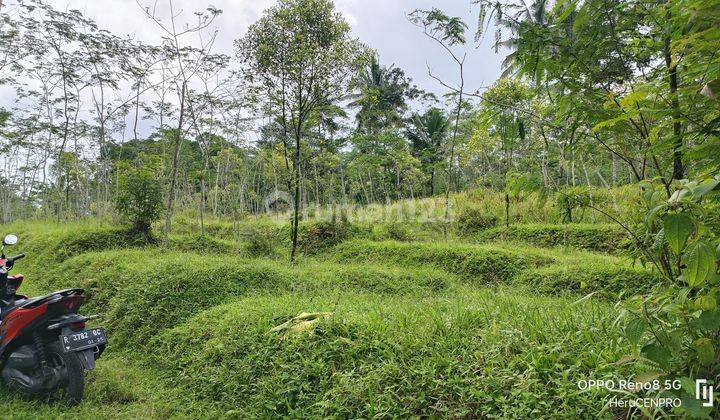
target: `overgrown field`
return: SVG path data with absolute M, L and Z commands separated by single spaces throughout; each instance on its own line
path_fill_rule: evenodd
M 642 292 L 658 280 L 655 275 L 625 258 L 617 230 L 603 225 L 515 225 L 509 232 L 497 228 L 460 236 L 453 233 L 447 242 L 424 226 L 392 223 L 371 226 L 309 222 L 301 228 L 302 259 L 295 266 L 288 264 L 284 228 L 267 221 L 235 224 L 230 235 L 211 224 L 205 237 L 189 231 L 172 237 L 167 252 L 101 222 L 58 225 L 26 222 L 3 226 L 4 233 L 15 232 L 22 242 L 14 249 L 29 254 L 14 270 L 27 274 L 24 293 L 34 294 L 69 286 L 84 287 L 89 298 L 85 313 L 101 313 L 111 341 L 108 351 L 88 377 L 85 403 L 74 408 L 19 398 L 0 390 L 1 417 L 140 418 L 376 417 L 380 418 L 409 416 L 535 418 L 559 414 L 568 418 L 611 417 L 620 413 L 605 408 L 608 392 L 578 390 L 577 380 L 592 378 L 628 378 L 636 372 L 615 362 L 634 352 L 614 323 L 617 313 L 613 306 L 622 292 Z

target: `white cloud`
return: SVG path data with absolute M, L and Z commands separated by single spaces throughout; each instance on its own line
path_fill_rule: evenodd
M 383 64 L 395 64 L 403 69 L 427 90 L 440 94 L 445 91 L 437 82 L 427 78 L 427 65 L 431 66 L 442 78 L 451 82 L 457 79 L 456 68 L 443 49 L 426 38 L 421 31 L 407 20 L 407 14 L 415 9 L 441 8 L 450 14 L 462 17 L 472 27 L 477 20 L 477 10 L 473 9 L 471 0 L 336 0 L 337 8 L 343 13 L 359 39 L 378 51 Z M 156 25 L 146 17 L 136 0 L 47 0 L 57 9 L 77 9 L 96 21 L 100 27 L 147 42 L 160 42 L 161 34 Z M 224 11 L 213 24 L 219 31 L 214 51 L 233 55 L 233 41 L 243 36 L 249 26 L 261 16 L 263 10 L 275 4 L 275 0 L 172 0 L 176 12 L 182 10 L 184 19 L 192 19 L 192 13 L 212 5 Z M 499 76 L 502 57 L 492 53 L 490 37 L 486 37 L 484 44 L 478 48 L 469 45 L 466 49 L 468 55 L 466 81 L 470 90 L 493 81 Z M 158 14 L 167 16 L 168 0 L 157 0 Z M 152 7 L 156 0 L 138 0 L 140 4 Z M 12 7 L 13 0 L 6 1 L 5 10 Z

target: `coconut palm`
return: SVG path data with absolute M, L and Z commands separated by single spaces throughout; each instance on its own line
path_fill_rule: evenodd
M 403 70 L 392 65 L 389 67 L 381 66 L 376 55 L 372 55 L 365 66 L 355 78 L 354 83 L 357 93 L 351 96 L 352 102 L 348 105 L 352 108 L 359 108 L 356 118 L 359 130 L 368 133 L 377 133 L 383 129 L 396 126 L 401 123 L 403 114 L 408 108 L 407 101 L 418 96 L 420 92 L 417 88 L 411 85 L 411 80 L 405 74 Z
M 414 114 L 413 115 L 408 126 L 407 136 L 411 143 L 411 147 L 414 155 L 419 159 L 428 173 L 429 178 L 428 183 L 430 194 L 434 195 L 436 191 L 435 184 L 435 177 L 438 167 L 444 160 L 444 148 L 447 138 L 450 126 L 450 122 L 441 109 L 435 108 L 431 108 L 422 115 Z

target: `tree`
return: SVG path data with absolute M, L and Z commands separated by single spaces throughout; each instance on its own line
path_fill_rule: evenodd
M 162 172 L 160 162 L 157 158 L 147 155 L 141 155 L 134 165 L 129 163 L 121 162 L 118 168 L 118 187 L 114 198 L 117 212 L 132 224 L 132 232 L 140 234 L 154 242 L 151 230 L 152 223 L 160 219 L 163 212 L 163 197 L 161 177 Z
M 425 35 L 439 44 L 451 57 L 458 67 L 459 82 L 456 89 L 452 89 L 453 93 L 457 92 L 457 100 L 455 109 L 453 133 L 450 142 L 449 163 L 447 167 L 447 184 L 445 193 L 444 234 L 447 239 L 447 225 L 449 221 L 449 195 L 452 189 L 453 171 L 455 164 L 455 156 L 456 143 L 462 110 L 465 81 L 464 68 L 466 57 L 465 53 L 461 58 L 451 47 L 465 44 L 465 33 L 467 26 L 460 18 L 448 16 L 438 9 L 433 8 L 431 11 L 415 10 L 410 16 L 410 21 L 422 28 Z M 429 75 L 445 85 L 445 84 L 428 70 Z
M 281 0 L 278 6 L 266 10 L 262 18 L 250 27 L 247 35 L 236 43 L 247 80 L 254 83 L 266 96 L 266 104 L 275 115 L 282 130 L 282 137 L 286 158 L 289 152 L 289 140 L 294 138 L 293 155 L 294 176 L 292 180 L 294 191 L 294 211 L 292 225 L 292 246 L 290 259 L 295 262 L 300 207 L 301 163 L 302 140 L 307 134 L 312 117 L 327 103 L 327 98 L 336 98 L 342 96 L 360 48 L 358 43 L 349 37 L 350 27 L 329 0 Z
M 499 142 L 503 165 L 503 176 L 505 184 L 505 217 L 506 227 L 510 226 L 510 179 L 513 168 L 513 157 L 520 142 L 525 140 L 527 133 L 525 123 L 518 110 L 527 108 L 530 92 L 523 84 L 514 79 L 502 78 L 489 89 L 483 93 L 483 98 L 478 115 L 479 123 L 478 129 Z
M 407 135 L 410 141 L 414 156 L 418 158 L 422 164 L 425 171 L 429 175 L 428 186 L 428 191 L 431 196 L 436 194 L 436 173 L 445 158 L 445 148 L 450 122 L 441 109 L 433 107 L 425 112 L 423 115 L 413 114 L 409 122 L 407 130 Z
M 213 43 L 214 37 L 198 49 L 181 45 L 181 38 L 189 34 L 199 33 L 211 25 L 214 20 L 222 11 L 211 6 L 207 8 L 205 12 L 196 12 L 197 22 L 194 26 L 187 26 L 183 29 L 177 29 L 176 19 L 180 16 L 175 14 L 172 0 L 169 0 L 170 25 L 165 24 L 155 14 L 155 8 L 151 11 L 149 7 L 143 8 L 145 14 L 163 31 L 165 38 L 164 53 L 177 66 L 170 73 L 178 95 L 179 113 L 177 127 L 174 131 L 173 157 L 171 169 L 169 191 L 167 196 L 166 215 L 163 233 L 163 246 L 167 248 L 171 228 L 173 209 L 177 184 L 177 177 L 180 154 L 180 148 L 185 131 L 186 107 L 189 108 L 191 117 L 194 113 L 192 101 L 188 101 L 188 83 L 200 69 Z
M 625 163 L 638 180 L 656 176 L 660 178 L 669 196 L 672 182 L 687 175 L 689 167 L 683 160 L 688 149 L 708 139 L 708 123 L 712 125 L 714 109 L 701 94 L 707 82 L 716 78 L 715 56 L 708 47 L 717 39 L 697 11 L 710 20 L 717 15 L 717 7 L 698 2 L 660 2 L 652 3 L 618 0 L 608 2 L 599 0 L 584 2 L 560 1 L 551 6 L 545 1 L 534 2 L 529 8 L 518 2 L 491 3 L 482 1 L 481 18 L 495 15 L 503 27 L 510 29 L 513 36 L 499 43 L 513 48 L 509 62 L 518 75 L 532 78 L 545 92 L 549 100 L 558 103 L 555 124 L 572 121 L 576 140 L 597 143 Z M 491 5 L 493 13 L 485 13 Z
M 352 87 L 358 90 L 357 94 L 353 95 L 353 101 L 347 105 L 352 108 L 359 108 L 356 117 L 358 129 L 367 133 L 375 133 L 387 128 L 399 126 L 402 122 L 402 116 L 409 107 L 408 101 L 417 98 L 423 94 L 417 87 L 411 85 L 411 80 L 405 74 L 403 70 L 394 66 L 387 67 L 380 65 L 378 55 L 371 54 L 353 80 Z

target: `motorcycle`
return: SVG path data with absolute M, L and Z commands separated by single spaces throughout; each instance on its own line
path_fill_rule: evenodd
M 86 322 L 99 316 L 84 316 L 76 313 L 85 300 L 83 289 L 75 288 L 62 290 L 42 296 L 31 298 L 16 293 L 24 280 L 24 275 L 7 275 L 17 260 L 25 257 L 24 253 L 11 257 L 5 256 L 5 246 L 16 245 L 18 238 L 14 235 L 8 235 L 4 238 L 0 252 L 0 378 L 6 386 L 25 395 L 38 396 L 59 396 L 72 406 L 81 402 L 84 391 L 84 371 L 94 369 L 96 359 L 104 352 L 107 342 L 104 327 L 86 329 Z

